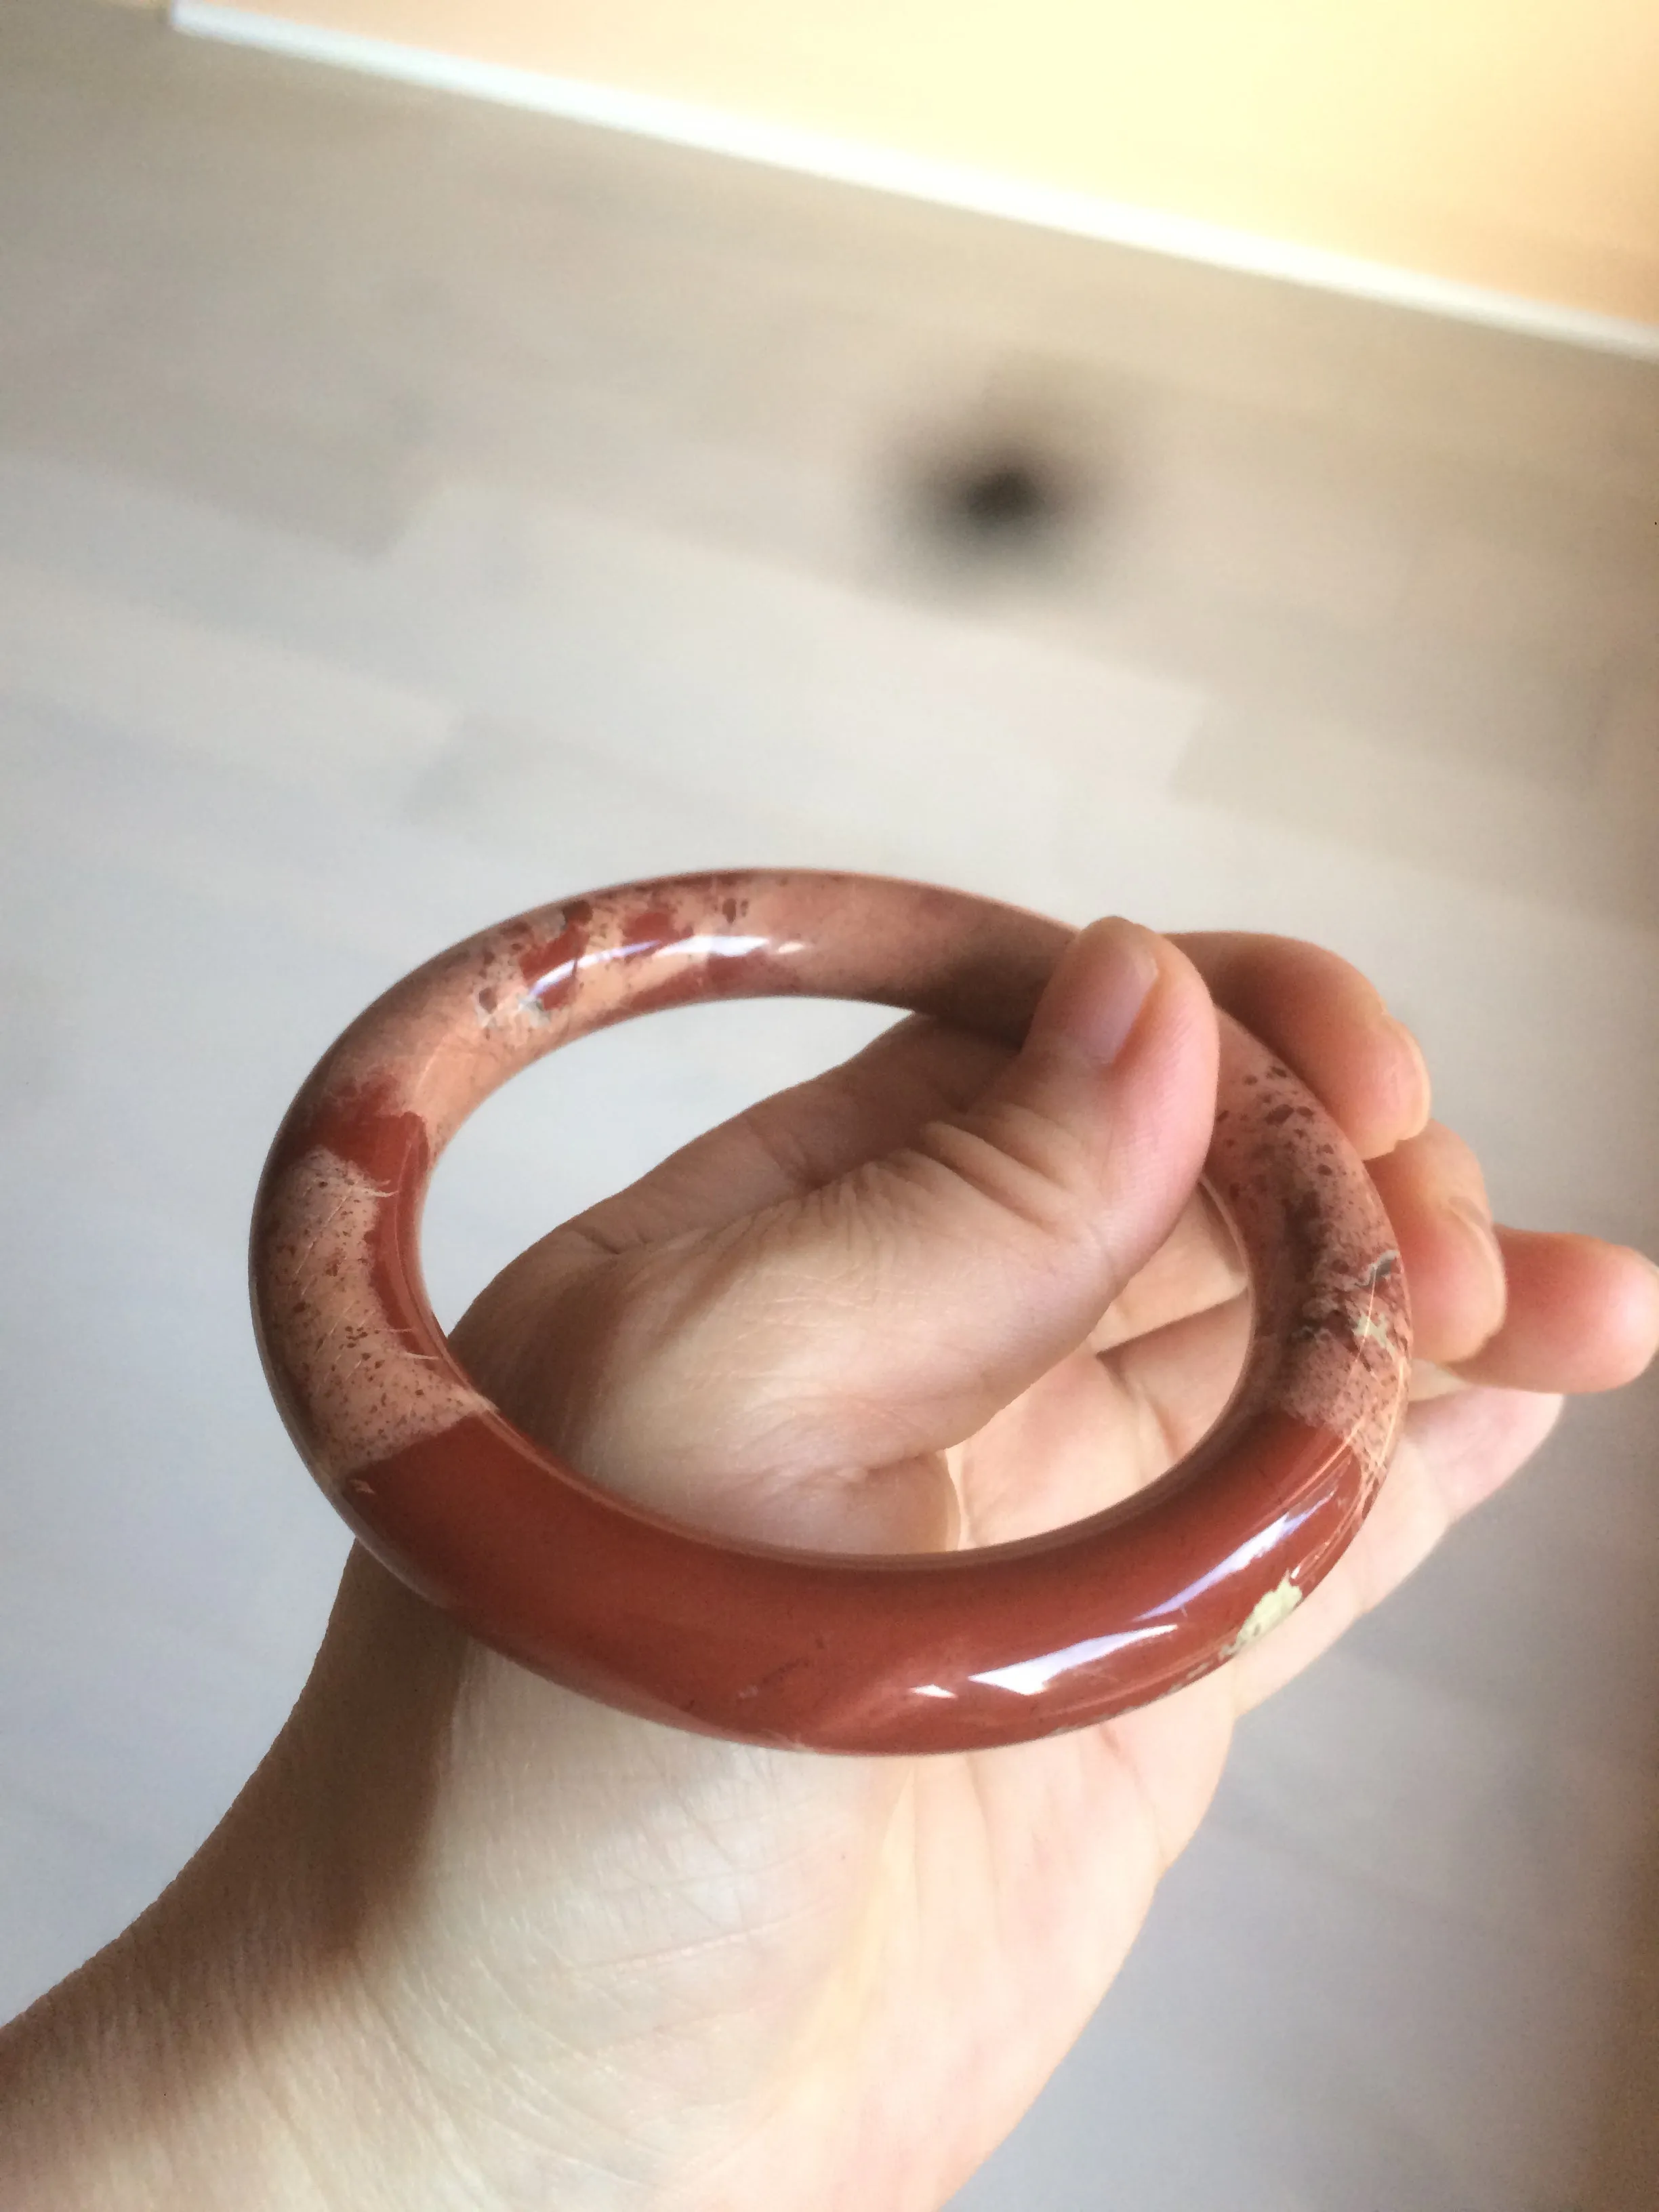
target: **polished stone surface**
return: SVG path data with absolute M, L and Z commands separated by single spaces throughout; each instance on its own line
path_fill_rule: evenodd
M 503 1417 L 459 1360 L 431 1314 L 419 1266 L 420 1214 L 442 1152 L 484 1100 L 531 1066 L 613 1024 L 678 1008 L 805 997 L 872 1002 L 1017 1045 L 1071 936 L 1060 922 L 955 890 L 843 872 L 740 870 L 595 889 L 492 925 L 402 977 L 344 1030 L 307 1077 L 275 1138 L 255 1201 L 249 1269 L 261 1358 L 286 1427 L 328 1500 L 386 1566 L 476 1637 L 552 1680 L 650 1720 L 781 1749 L 866 1755 L 975 1752 L 1049 1736 L 1145 1705 L 1212 1672 L 1300 1603 L 1341 1559 L 1377 1496 L 1402 1419 L 1412 1369 L 1410 1316 L 1395 1233 L 1363 1162 L 1291 1067 L 1224 1013 L 1205 1180 L 1231 1228 L 1251 1290 L 1248 1349 L 1220 1422 L 1149 1492 L 1018 1540 L 904 1558 L 782 1550 L 732 1540 L 690 1509 L 678 1522 L 611 1493 Z
M 301 1075 L 356 1010 L 436 945 L 583 884 L 758 860 L 911 873 L 1082 918 L 1280 929 L 1323 938 L 1366 966 L 1429 1043 L 1444 1117 L 1482 1146 L 1502 1212 L 1659 1244 L 1653 1101 L 1659 1076 L 1659 371 L 981 222 L 169 38 L 149 17 L 79 0 L 10 0 L 0 15 L 1 1216 L 9 1454 L 0 1492 L 0 2002 L 19 2004 L 125 1923 L 208 1830 L 288 1710 L 320 1630 L 343 1542 L 270 1411 L 245 1311 L 244 1233 L 264 1148 Z M 1659 2197 L 1659 1626 L 1654 1389 L 1578 1411 L 1540 1465 L 1327 1662 L 1247 1726 L 1214 1817 L 1170 1878 L 1126 1975 L 1036 2111 L 959 2201 L 1027 2212 L 1646 2212 Z M 511 1085 L 468 1126 L 437 1182 L 428 1239 L 441 1317 L 531 1237 L 728 1110 L 867 1036 L 864 1010 L 680 1013 L 596 1037 Z M 1075 503 L 1050 531 L 942 527 L 939 471 L 1016 440 L 1066 471 Z

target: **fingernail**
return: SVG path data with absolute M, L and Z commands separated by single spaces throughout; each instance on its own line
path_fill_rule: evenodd
M 1494 1299 L 1500 1310 L 1507 1299 L 1507 1275 L 1502 1252 L 1489 1214 L 1479 1201 L 1462 1194 L 1449 1197 L 1445 1202 L 1447 1212 L 1463 1226 L 1468 1244 L 1480 1252 L 1481 1263 L 1491 1281 Z
M 1431 1084 L 1426 1060 L 1419 1043 L 1411 1028 L 1396 1018 L 1388 1015 L 1387 1024 L 1409 1057 L 1415 1074 L 1415 1093 L 1404 1110 L 1406 1125 L 1402 1134 L 1408 1137 L 1419 1134 L 1430 1117 L 1432 1102 Z
M 1423 1402 L 1461 1391 L 1468 1387 L 1459 1376 L 1441 1364 L 1421 1358 L 1413 1358 L 1411 1364 L 1409 1394 L 1412 1402 Z
M 1034 1038 L 1064 1043 L 1097 1066 L 1108 1066 L 1120 1055 L 1160 972 L 1152 933 L 1119 917 L 1091 923 L 1068 947 L 1036 1010 L 1029 1034 Z

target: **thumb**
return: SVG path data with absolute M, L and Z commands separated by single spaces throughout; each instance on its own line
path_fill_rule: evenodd
M 595 1478 L 678 1516 L 753 1536 L 839 1548 L 915 1548 L 945 1540 L 953 1521 L 942 1451 L 970 1434 L 1085 1340 L 1108 1305 L 1170 1232 L 1200 1170 L 1213 1121 L 1218 1048 L 1214 1011 L 1202 979 L 1176 946 L 1133 923 L 1097 921 L 1071 941 L 1038 1003 L 1020 1050 L 968 1108 L 921 1127 L 908 1143 L 738 1220 L 605 1259 L 559 1285 L 550 1311 L 512 1334 L 535 1352 L 508 1408 Z

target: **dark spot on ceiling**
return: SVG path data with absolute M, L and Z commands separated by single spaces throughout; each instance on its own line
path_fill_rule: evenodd
M 961 550 L 1016 552 L 1048 542 L 1073 518 L 1079 491 L 1051 459 L 1037 452 L 1012 447 L 971 453 L 935 471 L 927 488 L 927 505 L 935 532 Z

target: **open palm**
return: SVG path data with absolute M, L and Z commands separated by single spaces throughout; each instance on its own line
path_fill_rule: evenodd
M 1638 1256 L 1587 1239 L 1490 1230 L 1478 1163 L 1429 1113 L 1420 1056 L 1352 969 L 1309 945 L 1233 935 L 1165 940 L 1102 924 L 1073 945 L 1022 1054 L 919 1021 L 901 1024 L 844 1068 L 754 1109 L 526 1254 L 483 1296 L 455 1337 L 463 1358 L 515 1419 L 603 1482 L 702 1525 L 822 1547 L 873 1549 L 993 1543 L 1079 1518 L 1151 1480 L 1209 1425 L 1242 1358 L 1248 1318 L 1231 1244 L 1192 1186 L 1207 1137 L 1215 1067 L 1212 995 L 1300 1071 L 1370 1161 L 1401 1243 L 1418 1322 L 1419 1399 L 1376 1511 L 1342 1563 L 1290 1621 L 1213 1675 L 1147 1709 L 1060 1738 L 986 1753 L 901 1761 L 817 1759 L 689 1737 L 586 1703 L 471 1644 L 360 1553 L 277 1763 L 287 1790 L 320 1805 L 362 2002 L 407 2063 L 412 2124 L 377 2178 L 389 2201 L 434 2204 L 434 2160 L 484 2205 L 917 2212 L 939 2204 L 1013 2124 L 1096 2005 L 1217 1784 L 1234 1722 L 1408 1572 L 1455 1518 L 1520 1466 L 1554 1422 L 1561 1391 L 1611 1386 L 1639 1370 L 1659 1334 L 1659 1284 Z

